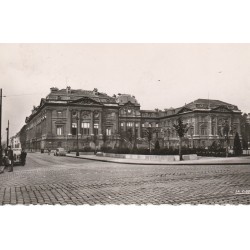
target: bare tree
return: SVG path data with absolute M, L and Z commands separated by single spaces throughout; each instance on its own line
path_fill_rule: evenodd
M 145 131 L 145 135 L 147 139 L 149 144 L 149 149 L 151 155 L 151 143 L 153 135 L 153 131 L 152 127 L 147 127 Z
M 185 134 L 187 133 L 188 129 L 188 124 L 184 124 L 182 119 L 181 118 L 180 116 L 177 121 L 177 124 L 173 124 L 173 126 L 177 133 L 179 137 L 179 151 L 180 161 L 183 160 L 182 153 L 182 141 Z

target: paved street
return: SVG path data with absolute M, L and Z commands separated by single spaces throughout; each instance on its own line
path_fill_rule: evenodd
M 6 172 L 0 175 L 0 205 L 11 204 L 63 204 L 61 205 L 71 204 L 75 205 L 86 204 L 92 205 L 99 204 L 215 204 L 250 204 L 250 165 L 233 165 L 193 166 L 181 165 L 171 166 L 129 165 L 114 163 L 106 163 L 66 157 L 56 157 L 52 155 L 36 153 L 29 153 L 27 159 L 27 164 L 24 166 L 15 166 L 13 173 Z

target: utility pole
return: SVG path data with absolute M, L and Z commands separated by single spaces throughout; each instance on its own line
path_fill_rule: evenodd
M 0 147 L 2 144 L 2 89 L 0 89 Z
M 7 132 L 7 149 L 9 145 L 9 119 L 8 121 L 8 127 L 6 128 Z
M 3 157 L 2 153 L 3 155 L 2 146 L 2 89 L 0 89 L 0 166 L 2 166 L 2 155 Z

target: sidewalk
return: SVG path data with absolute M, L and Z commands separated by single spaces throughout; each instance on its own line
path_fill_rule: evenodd
M 70 157 L 77 158 L 95 161 L 106 162 L 125 164 L 142 165 L 229 165 L 227 164 L 234 165 L 250 165 L 250 156 L 242 157 L 216 158 L 218 157 L 201 157 L 197 160 L 174 161 L 165 161 L 141 160 L 129 159 L 115 158 L 107 157 L 92 155 L 81 155 L 77 157 L 75 154 L 72 153 L 65 156 Z

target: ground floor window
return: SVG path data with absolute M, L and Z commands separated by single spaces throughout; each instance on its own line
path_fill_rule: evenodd
M 77 123 L 72 123 L 72 130 L 71 128 L 72 135 L 76 135 L 77 131 Z
M 94 123 L 94 134 L 97 135 L 98 135 L 99 124 L 98 123 Z

